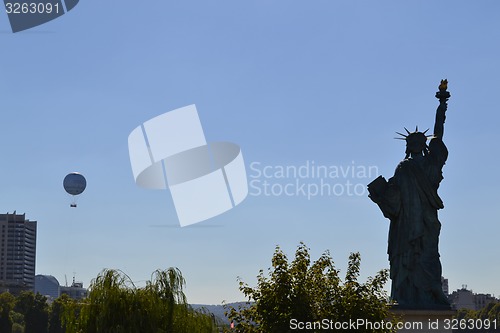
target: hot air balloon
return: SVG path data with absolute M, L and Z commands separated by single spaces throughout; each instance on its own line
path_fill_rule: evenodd
M 64 178 L 63 185 L 64 188 L 67 193 L 73 196 L 73 200 L 69 207 L 77 207 L 76 200 L 78 195 L 80 195 L 85 190 L 86 186 L 86 181 L 85 177 L 81 174 L 77 172 L 70 173 Z

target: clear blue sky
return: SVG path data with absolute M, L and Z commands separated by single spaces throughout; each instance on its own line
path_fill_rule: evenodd
M 309 162 L 330 166 L 374 166 L 388 179 L 404 155 L 404 142 L 393 139 L 397 130 L 432 127 L 438 101 L 433 97 L 440 79 L 448 78 L 451 95 L 444 138 L 450 153 L 439 192 L 446 206 L 439 214 L 442 225 L 440 248 L 443 270 L 453 291 L 465 284 L 474 291 L 500 294 L 499 153 L 500 2 L 492 0 L 478 3 L 467 1 L 249 1 L 122 1 L 83 1 L 69 13 L 49 23 L 21 33 L 11 33 L 6 14 L 0 12 L 0 152 L 0 213 L 17 211 L 38 222 L 37 274 L 52 274 L 62 283 L 74 275 L 86 285 L 104 268 L 119 268 L 140 284 L 157 268 L 178 267 L 187 279 L 186 292 L 190 303 L 215 303 L 242 300 L 236 277 L 253 285 L 259 269 L 268 269 L 275 246 L 280 245 L 291 257 L 300 241 L 307 243 L 315 259 L 327 248 L 344 273 L 349 252 L 361 251 L 363 279 L 388 266 L 386 251 L 389 222 L 365 195 L 316 196 L 310 200 L 302 196 L 250 196 L 232 211 L 195 226 L 180 229 L 169 191 L 148 191 L 135 186 L 128 155 L 127 137 L 134 128 L 150 118 L 179 107 L 196 103 L 208 141 L 230 141 L 241 145 L 249 176 L 253 174 L 249 164 L 299 166 Z M 83 172 L 89 185 L 75 210 L 62 188 L 63 176 L 72 171 Z M 364 186 L 377 176 L 352 179 Z M 329 180 L 341 183 L 349 179 Z

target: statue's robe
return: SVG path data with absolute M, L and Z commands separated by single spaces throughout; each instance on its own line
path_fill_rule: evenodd
M 438 210 L 443 208 L 443 202 L 437 194 L 437 190 L 442 179 L 442 170 L 448 155 L 448 151 L 442 140 L 434 137 L 429 144 L 429 153 L 425 156 L 404 159 L 397 167 L 394 176 L 389 179 L 387 188 L 382 197 L 379 205 L 385 217 L 391 220 L 389 233 L 388 252 L 390 264 L 390 276 L 392 280 L 391 297 L 402 306 L 421 308 L 430 307 L 448 306 L 448 302 L 442 290 L 441 283 L 442 270 L 438 250 L 438 244 L 441 225 L 438 219 Z

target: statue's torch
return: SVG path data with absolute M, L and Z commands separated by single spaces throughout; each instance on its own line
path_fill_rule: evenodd
M 438 93 L 437 91 L 435 97 L 439 99 L 440 103 L 445 103 L 449 99 L 451 95 L 450 94 L 447 90 L 447 86 L 448 82 L 447 79 L 443 79 L 438 87 L 439 89 Z

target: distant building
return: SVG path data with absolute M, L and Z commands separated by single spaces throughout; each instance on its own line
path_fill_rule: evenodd
M 447 279 L 443 277 L 441 277 L 441 281 L 443 293 L 447 296 L 449 295 L 449 288 L 448 279 Z
M 474 296 L 471 290 L 465 289 L 468 287 L 465 285 L 461 287 L 463 288 L 462 289 L 458 289 L 451 294 L 449 296 L 449 300 L 452 305 L 453 309 L 461 309 L 463 308 L 471 310 L 476 310 L 475 304 L 474 301 Z
M 14 214 L 0 214 L 0 291 L 8 291 L 15 295 L 25 290 L 34 290 L 35 272 L 36 246 L 37 221 L 30 221 L 25 218 L 25 214 L 17 214 L 14 210 Z
M 458 310 L 463 308 L 471 310 L 480 310 L 490 303 L 496 303 L 500 301 L 490 294 L 476 294 L 467 289 L 467 285 L 463 285 L 462 288 L 455 291 L 449 295 L 449 300 L 453 308 Z
M 479 310 L 483 308 L 489 304 L 490 303 L 497 303 L 500 301 L 490 294 L 475 294 L 475 298 L 474 301 L 476 309 L 477 310 Z
M 35 275 L 35 283 L 34 292 L 39 293 L 44 296 L 50 299 L 57 299 L 60 295 L 60 285 L 58 281 L 54 276 L 48 275 Z
M 70 298 L 75 299 L 77 300 L 82 299 L 87 297 L 88 292 L 86 288 L 83 288 L 83 283 L 81 282 L 75 282 L 75 280 L 73 277 L 73 282 L 71 286 L 69 287 L 65 286 L 61 286 L 60 289 L 60 295 L 67 294 Z

